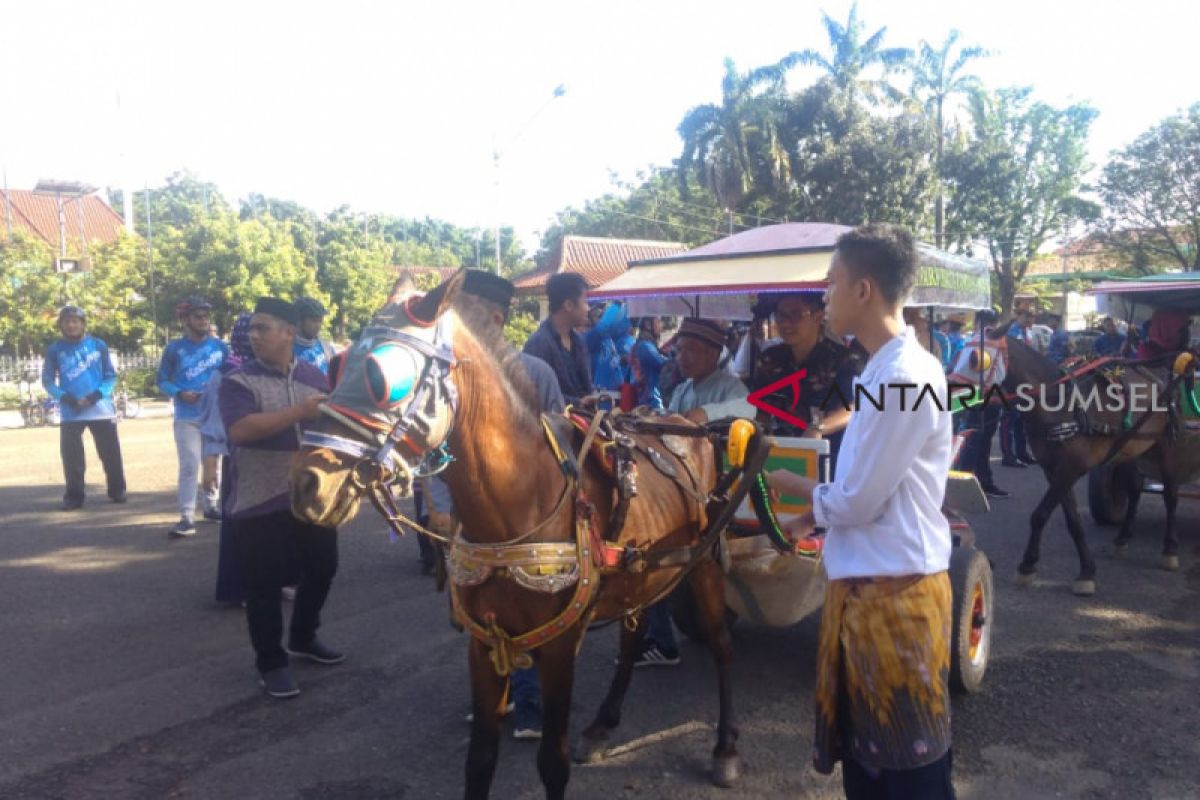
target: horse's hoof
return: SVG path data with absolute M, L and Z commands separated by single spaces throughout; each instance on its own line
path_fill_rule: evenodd
M 603 761 L 606 756 L 608 747 L 606 738 L 590 738 L 582 735 L 572 751 L 573 762 L 581 764 L 594 764 Z
M 740 759 L 737 754 L 713 756 L 712 771 L 712 780 L 715 785 L 722 788 L 732 788 L 740 777 Z
M 1129 548 L 1127 544 L 1115 544 L 1114 546 L 1113 553 L 1114 557 L 1119 559 L 1127 556 Z
M 1178 571 L 1180 568 L 1179 556 L 1175 555 L 1164 555 L 1161 562 L 1163 570 L 1172 571 Z
M 1075 580 L 1072 585 L 1072 593 L 1077 596 L 1091 596 L 1095 594 L 1096 586 L 1094 580 Z
M 1036 577 L 1036 572 L 1032 572 L 1027 574 L 1019 572 L 1016 577 L 1016 584 L 1021 587 L 1029 587 L 1033 585 Z

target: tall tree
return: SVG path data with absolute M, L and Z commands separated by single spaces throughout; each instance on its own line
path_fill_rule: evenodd
M 1096 207 L 1077 196 L 1086 169 L 1086 140 L 1097 111 L 1082 103 L 1059 109 L 1031 99 L 1027 87 L 974 95 L 971 99 L 971 127 L 968 135 L 960 137 L 945 156 L 944 165 L 951 193 L 946 235 L 965 249 L 980 242 L 989 256 L 1003 314 L 1009 313 L 1029 264 L 1049 238 L 1062 232 L 1073 222 L 1094 214 Z
M 54 333 L 56 324 L 55 311 L 62 301 L 66 278 L 60 279 L 53 271 L 53 253 L 50 247 L 37 238 L 16 229 L 10 238 L 0 239 L 0 346 L 12 349 L 15 355 L 27 355 L 41 349 Z
M 720 104 L 703 104 L 689 110 L 677 129 L 685 145 L 680 160 L 681 188 L 685 197 L 688 193 L 687 179 L 695 173 L 700 184 L 712 191 L 724 209 L 738 210 L 744 198 L 752 193 L 757 165 L 766 165 L 766 176 L 775 187 L 784 184 L 790 175 L 790 164 L 778 124 L 783 96 L 783 79 L 788 65 L 784 62 L 743 72 L 738 71 L 734 62 L 726 58 Z
M 963 72 L 970 62 L 988 55 L 983 48 L 976 46 L 960 48 L 954 53 L 961 33 L 952 29 L 940 47 L 936 48 L 922 39 L 915 58 L 910 66 L 912 78 L 911 92 L 914 100 L 932 117 L 936 134 L 935 170 L 941 180 L 946 128 L 946 103 L 957 95 L 969 96 L 982 90 L 982 85 L 977 77 Z M 943 245 L 944 217 L 944 194 L 940 183 L 935 200 L 935 242 L 939 248 Z
M 822 11 L 822 19 L 829 42 L 830 51 L 827 55 L 812 49 L 807 49 L 790 53 L 779 65 L 788 69 L 796 64 L 819 67 L 853 106 L 860 95 L 873 105 L 885 100 L 900 101 L 903 94 L 887 80 L 889 74 L 899 71 L 913 54 L 909 48 L 886 48 L 882 45 L 888 28 L 882 27 L 864 38 L 865 25 L 858 15 L 857 2 L 853 2 L 844 25 Z
M 1129 146 L 1115 153 L 1102 171 L 1098 189 L 1106 211 L 1098 227 L 1106 246 L 1129 257 L 1134 267 L 1146 273 L 1171 267 L 1200 271 L 1200 106 L 1199 102 L 1181 113 L 1169 117 L 1142 134 Z

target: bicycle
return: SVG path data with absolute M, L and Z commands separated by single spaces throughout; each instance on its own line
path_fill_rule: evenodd
M 27 373 L 18 384 L 18 390 L 21 396 L 20 411 L 24 427 L 41 427 L 48 424 L 55 425 L 59 424 L 61 418 L 58 404 L 51 397 L 39 397 L 35 390 L 36 382 L 36 376 Z

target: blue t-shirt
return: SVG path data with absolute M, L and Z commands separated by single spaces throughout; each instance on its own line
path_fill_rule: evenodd
M 214 337 L 208 336 L 198 342 L 185 338 L 171 342 L 164 351 L 157 376 L 157 381 L 161 390 L 174 399 L 174 411 L 176 419 L 199 421 L 201 414 L 201 402 L 188 403 L 178 398 L 182 391 L 196 392 L 201 395 L 208 389 L 211 376 L 224 362 L 229 354 L 229 348 L 225 343 Z
M 42 382 L 47 393 L 61 404 L 61 417 L 63 422 L 109 419 L 116 417 L 111 397 L 117 376 L 105 341 L 85 334 L 79 342 L 56 341 L 48 349 L 43 363 Z M 63 401 L 65 394 L 79 400 L 96 393 L 100 395 L 97 401 L 81 411 L 77 410 L 69 403 Z
M 648 406 L 656 410 L 665 408 L 659 384 L 662 369 L 669 360 L 651 340 L 639 339 L 634 345 L 630 355 L 630 360 L 636 363 L 640 378 L 637 382 L 637 404 Z
M 294 354 L 296 358 L 317 367 L 324 374 L 328 375 L 329 363 L 332 354 L 332 348 L 326 343 L 319 339 L 314 339 L 306 344 L 298 336 L 294 346 Z

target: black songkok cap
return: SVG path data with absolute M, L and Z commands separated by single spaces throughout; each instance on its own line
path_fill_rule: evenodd
M 514 296 L 515 288 L 511 282 L 493 273 L 472 269 L 468 269 L 462 288 L 464 292 L 496 304 L 507 310 Z
M 273 297 L 260 297 L 255 305 L 254 313 L 269 314 L 293 325 L 299 325 L 298 313 L 294 305 L 284 300 Z

